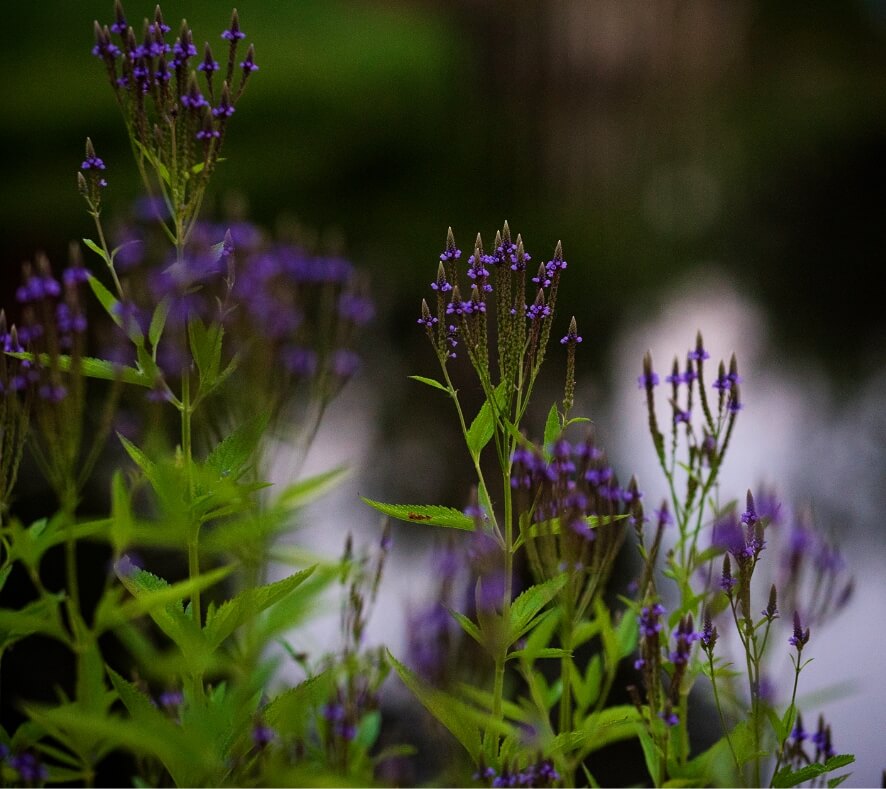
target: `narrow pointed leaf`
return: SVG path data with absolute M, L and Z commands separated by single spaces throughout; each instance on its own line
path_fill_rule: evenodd
M 448 394 L 451 394 L 449 389 L 444 385 L 434 379 L 418 375 L 410 375 L 409 378 L 425 384 L 432 387 L 440 390 Z
M 455 508 L 436 505 L 414 505 L 386 504 L 360 496 L 364 503 L 389 516 L 408 523 L 438 526 L 469 531 L 474 531 L 474 520 Z

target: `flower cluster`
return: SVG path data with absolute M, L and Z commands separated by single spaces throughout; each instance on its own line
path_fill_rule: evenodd
M 49 778 L 49 773 L 36 754 L 31 751 L 25 750 L 13 753 L 4 745 L 0 743 L 0 761 L 6 762 L 17 774 L 22 784 L 30 786 L 41 784 Z
M 483 768 L 474 774 L 474 779 L 482 782 L 486 785 L 492 787 L 554 787 L 560 780 L 560 776 L 550 759 L 545 759 L 521 769 L 504 768 L 499 774 L 494 768 L 488 767 Z
M 497 331 L 497 354 L 501 378 L 511 377 L 522 364 L 530 377 L 534 377 L 542 361 L 554 314 L 560 277 L 567 266 L 559 242 L 551 260 L 540 265 L 536 276 L 530 279 L 535 294 L 529 298 L 526 271 L 532 257 L 525 249 L 520 235 L 513 241 L 507 221 L 503 229 L 497 232 L 491 253 L 485 253 L 482 238 L 478 235 L 464 272 L 457 265 L 462 256 L 450 228 L 431 289 L 435 292 L 436 310 L 423 300 L 418 325 L 422 326 L 435 348 L 442 366 L 457 355 L 456 348 L 460 343 L 465 346 L 470 360 L 481 376 L 488 375 L 490 352 L 487 316 L 494 312 Z
M 544 450 L 528 445 L 517 448 L 512 456 L 510 483 L 527 537 L 526 544 L 533 572 L 540 578 L 549 578 L 564 571 L 598 580 L 607 576 L 624 535 L 623 523 L 630 517 L 642 519 L 641 494 L 634 479 L 625 487 L 621 486 L 602 449 L 596 446 L 592 434 L 585 439 L 574 444 L 561 437 Z
M 226 44 L 227 56 L 224 68 L 216 61 L 208 42 L 199 63 L 193 33 L 184 20 L 178 34 L 172 37 L 158 5 L 152 21 L 144 20 L 139 32 L 128 22 L 121 3 L 117 0 L 114 21 L 111 26 L 94 23 L 95 43 L 91 52 L 104 63 L 110 84 L 143 160 L 158 172 L 160 191 L 174 193 L 181 213 L 177 220 L 190 222 L 199 206 L 200 196 L 218 160 L 228 123 L 252 73 L 258 69 L 252 44 L 242 59 L 238 55 L 239 43 L 244 37 L 236 10 L 232 14 L 230 25 L 220 36 Z M 105 168 L 102 160 L 88 154 L 82 168 L 92 174 Z
M 146 263 L 160 247 L 159 239 L 135 221 L 118 227 L 114 234 L 127 251 L 121 271 L 126 293 L 147 294 L 147 298 L 121 303 L 125 321 L 132 321 L 145 331 L 150 318 L 150 304 L 164 303 L 167 307 L 166 329 L 156 359 L 167 380 L 175 377 L 190 358 L 187 326 L 191 320 L 218 321 L 224 326 L 227 353 L 239 355 L 239 363 L 260 398 L 275 412 L 292 400 L 296 385 L 305 382 L 321 401 L 329 400 L 357 370 L 361 361 L 355 349 L 362 328 L 374 317 L 375 308 L 355 267 L 342 257 L 311 254 L 297 241 L 269 239 L 258 227 L 243 221 L 226 226 L 207 222 L 196 223 L 180 260 L 171 254 L 159 268 Z M 132 348 L 118 332 L 106 354 L 130 364 Z

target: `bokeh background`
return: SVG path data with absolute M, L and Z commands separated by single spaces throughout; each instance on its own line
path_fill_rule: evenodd
M 686 351 L 701 328 L 713 355 L 739 354 L 746 404 L 722 484 L 725 497 L 740 496 L 747 487 L 775 484 L 791 507 L 811 506 L 819 523 L 839 539 L 857 591 L 843 618 L 812 638 L 813 663 L 804 677 L 833 726 L 837 748 L 860 756 L 850 786 L 876 786 L 886 762 L 886 682 L 880 661 L 886 644 L 879 622 L 886 598 L 884 564 L 886 327 L 882 274 L 886 235 L 886 6 L 881 0 L 810 0 L 806 2 L 634 0 L 416 0 L 395 2 L 244 0 L 237 5 L 260 67 L 233 120 L 207 212 L 219 219 L 244 214 L 267 227 L 294 219 L 323 247 L 342 250 L 369 275 L 379 314 L 364 339 L 365 366 L 330 414 L 308 466 L 317 469 L 347 458 L 356 472 L 338 494 L 313 511 L 302 539 L 335 554 L 349 530 L 371 538 L 379 523 L 359 505 L 356 492 L 391 501 L 431 501 L 464 506 L 470 477 L 443 400 L 405 376 L 434 373 L 434 358 L 415 322 L 450 224 L 464 250 L 480 230 L 488 243 L 506 218 L 538 261 L 562 238 L 569 267 L 560 299 L 560 323 L 575 313 L 583 337 L 577 408 L 591 415 L 618 468 L 637 472 L 650 498 L 661 492 L 635 380 L 643 351 L 650 347 L 662 368 Z M 107 164 L 106 212 L 125 211 L 139 192 L 120 119 L 100 65 L 90 54 L 93 18 L 111 21 L 111 2 L 48 0 L 5 8 L 0 193 L 3 301 L 11 304 L 19 264 L 40 249 L 61 262 L 69 241 L 92 232 L 73 181 L 88 134 Z M 395 612 L 377 624 L 378 637 L 402 645 L 404 601 L 423 595 L 425 537 L 401 528 L 383 604 Z M 198 38 L 215 42 L 229 10 L 216 0 L 163 3 L 168 22 L 187 16 Z M 558 396 L 564 361 L 552 352 L 549 389 L 538 392 L 542 407 Z M 128 1 L 130 20 L 152 14 L 153 4 Z

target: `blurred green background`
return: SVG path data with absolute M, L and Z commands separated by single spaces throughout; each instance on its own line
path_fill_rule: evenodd
M 506 218 L 540 261 L 561 237 L 573 271 L 563 311 L 579 313 L 581 330 L 605 345 L 625 304 L 655 303 L 657 288 L 700 266 L 715 264 L 731 272 L 770 312 L 780 346 L 826 364 L 845 381 L 850 370 L 863 369 L 883 343 L 882 290 L 870 282 L 884 251 L 883 166 L 886 162 L 886 6 L 881 2 L 625 2 L 621 0 L 342 2 L 338 0 L 245 0 L 238 9 L 261 66 L 234 118 L 209 210 L 219 217 L 233 194 L 245 198 L 252 219 L 271 226 L 282 217 L 295 218 L 369 270 L 382 311 L 383 341 L 411 350 L 406 327 L 427 287 L 448 224 L 465 250 L 479 229 L 489 241 Z M 39 248 L 61 260 L 68 241 L 92 231 L 73 183 L 86 134 L 108 163 L 107 215 L 126 209 L 137 188 L 117 110 L 100 65 L 90 54 L 93 18 L 111 22 L 113 5 L 105 0 L 16 4 L 2 58 L 5 85 L 0 143 L 5 154 L 0 201 L 5 282 L 15 279 L 18 263 Z M 229 13 L 225 3 L 194 0 L 163 4 L 168 22 L 187 16 L 198 42 L 218 43 Z M 153 13 L 153 4 L 127 3 L 130 23 Z

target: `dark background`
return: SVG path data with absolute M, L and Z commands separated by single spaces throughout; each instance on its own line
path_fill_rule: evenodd
M 611 351 L 625 315 L 655 309 L 667 288 L 711 267 L 725 273 L 767 317 L 767 365 L 801 362 L 822 371 L 836 400 L 852 398 L 883 366 L 885 316 L 880 276 L 886 231 L 886 46 L 886 5 L 875 0 L 801 3 L 607 0 L 358 2 L 245 0 L 237 7 L 260 66 L 234 116 L 206 213 L 222 219 L 235 203 L 266 227 L 293 218 L 315 234 L 320 245 L 339 247 L 369 275 L 380 315 L 363 340 L 370 386 L 404 380 L 407 373 L 434 374 L 433 359 L 414 323 L 450 224 L 465 251 L 479 229 L 488 243 L 505 218 L 539 261 L 547 258 L 560 238 L 570 265 L 568 286 L 560 294 L 560 321 L 576 313 L 585 342 L 580 371 L 612 395 Z M 69 241 L 93 232 L 73 182 L 88 134 L 107 165 L 106 215 L 126 210 L 139 191 L 120 119 L 100 63 L 91 56 L 93 18 L 111 22 L 111 2 L 20 3 L 5 10 L 0 187 L 3 302 L 10 305 L 20 263 L 40 248 L 61 264 Z M 442 458 L 456 449 L 428 402 L 403 385 L 390 384 L 374 416 L 389 439 L 376 483 L 398 500 L 409 500 L 403 488 L 460 500 L 469 476 L 457 463 L 441 463 L 434 481 L 402 479 L 404 435 L 417 435 Z M 218 41 L 229 11 L 222 3 L 195 0 L 162 5 L 168 23 L 187 15 L 198 43 Z M 130 0 L 126 7 L 131 23 L 154 10 Z

